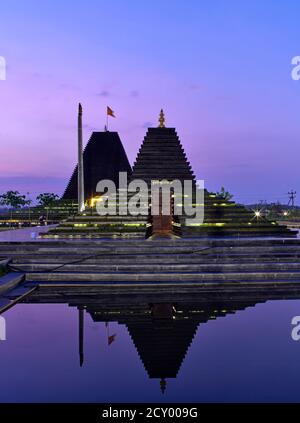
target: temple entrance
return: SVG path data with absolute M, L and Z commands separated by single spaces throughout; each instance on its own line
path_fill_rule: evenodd
M 152 236 L 160 236 L 167 237 L 173 235 L 173 222 L 174 200 L 171 192 L 170 197 L 170 201 L 168 206 L 168 210 L 163 209 L 162 202 L 162 193 L 160 190 L 159 195 L 159 206 L 158 204 L 159 213 L 155 214 L 151 213 L 150 219 L 152 224 L 152 228 L 151 233 Z M 152 204 L 151 208 L 154 209 L 154 204 Z M 151 200 L 154 201 L 154 199 Z

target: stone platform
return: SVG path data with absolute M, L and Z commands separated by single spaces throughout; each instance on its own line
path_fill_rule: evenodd
M 241 239 L 199 239 L 179 239 L 175 240 L 161 239 L 142 241 L 138 240 L 76 241 L 31 242 L 25 243 L 0 243 L 0 256 L 11 258 L 10 268 L 14 271 L 26 273 L 26 284 L 44 286 L 77 286 L 96 285 L 110 291 L 115 290 L 137 289 L 185 291 L 204 288 L 219 289 L 235 287 L 251 289 L 270 288 L 281 285 L 288 286 L 298 286 L 300 282 L 300 239 L 245 238 Z

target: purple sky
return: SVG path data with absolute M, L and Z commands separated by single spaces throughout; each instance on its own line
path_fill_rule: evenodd
M 2 2 L 0 16 L 0 56 L 4 56 L 7 62 L 7 81 L 0 81 L 0 138 L 1 142 L 0 191 L 15 189 L 35 195 L 44 191 L 62 193 L 76 162 L 76 133 L 77 105 L 80 100 L 84 106 L 85 138 L 87 143 L 93 129 L 102 130 L 105 123 L 106 104 L 112 107 L 118 118 L 111 121 L 111 129 L 118 131 L 132 164 L 149 124 L 156 125 L 160 108 L 164 107 L 168 126 L 175 126 L 198 178 L 204 180 L 208 190 L 218 190 L 222 184 L 235 195 L 235 199 L 242 202 L 287 200 L 287 190 L 298 188 L 300 169 L 300 83 L 291 79 L 291 58 L 300 54 L 300 29 L 298 21 L 300 5 L 297 0 L 282 1 L 266 0 L 232 0 L 200 1 L 196 0 L 106 1 L 99 0 L 65 1 L 10 0 Z

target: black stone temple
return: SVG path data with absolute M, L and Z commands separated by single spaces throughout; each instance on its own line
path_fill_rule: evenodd
M 117 132 L 112 132 L 107 131 L 103 132 L 93 132 L 90 139 L 87 144 L 83 154 L 84 174 L 84 194 L 86 201 L 100 194 L 96 192 L 97 183 L 101 180 L 106 179 L 112 180 L 118 187 L 119 176 L 119 172 L 126 172 L 130 177 L 131 173 L 131 168 L 125 151 L 119 136 Z M 76 165 L 72 175 L 63 196 L 63 200 L 77 200 L 78 190 L 78 166 Z

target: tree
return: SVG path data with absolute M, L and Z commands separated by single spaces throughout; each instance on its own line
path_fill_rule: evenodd
M 220 190 L 221 191 L 216 193 L 217 197 L 218 197 L 227 201 L 230 201 L 233 197 L 232 193 L 231 195 L 228 191 L 227 192 L 223 186 L 222 186 Z
M 59 197 L 57 194 L 51 193 L 40 193 L 36 198 L 39 204 L 46 209 L 46 220 L 48 220 L 49 212 L 49 211 Z
M 18 191 L 7 191 L 7 192 L 1 195 L 0 198 L 0 204 L 6 206 L 10 208 L 10 220 L 12 220 L 12 214 L 14 209 L 18 209 L 28 204 L 27 200 L 25 195 L 21 195 Z

